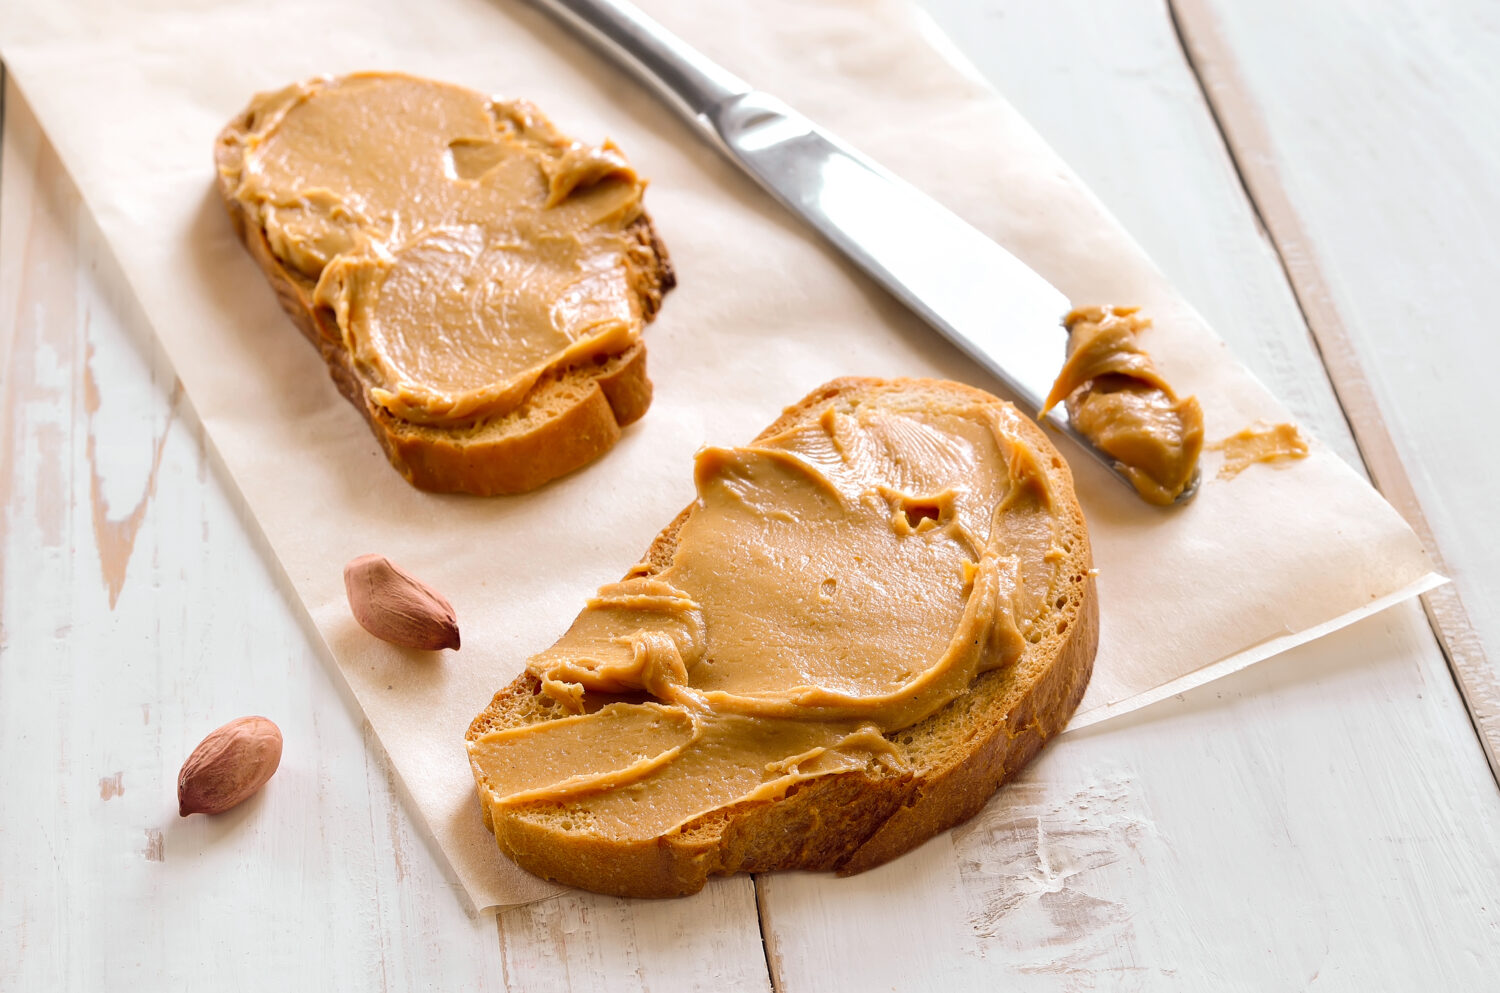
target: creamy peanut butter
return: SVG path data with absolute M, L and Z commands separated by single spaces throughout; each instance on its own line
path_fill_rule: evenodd
M 1136 307 L 1090 307 L 1071 311 L 1064 322 L 1069 332 L 1068 357 L 1046 401 L 1043 413 L 1064 400 L 1073 426 L 1111 457 L 1145 500 L 1156 505 L 1170 505 L 1192 481 L 1203 442 L 1202 411 L 1195 397 L 1179 399 L 1136 340 L 1136 334 L 1150 322 L 1138 316 Z
M 255 99 L 232 186 L 250 221 L 260 226 L 275 257 L 335 316 L 334 324 L 377 402 L 404 421 L 452 425 L 512 410 L 545 371 L 624 351 L 638 338 L 644 319 L 633 254 L 641 251 L 637 230 L 645 185 L 614 145 L 589 146 L 567 139 L 525 102 L 494 101 L 464 88 L 402 75 L 369 73 L 303 83 Z
M 528 663 L 546 694 L 579 716 L 483 734 L 468 746 L 482 796 L 491 808 L 567 797 L 570 817 L 617 837 L 653 838 L 741 799 L 780 796 L 797 782 L 850 769 L 901 768 L 904 760 L 886 735 L 927 717 L 963 693 L 979 672 L 1013 663 L 1040 631 L 1063 582 L 1060 516 L 1038 454 L 1021 439 L 1015 410 L 985 404 L 908 410 L 838 398 L 812 420 L 744 448 L 706 448 L 696 457 L 694 510 L 681 527 L 671 563 L 653 573 L 645 566 L 599 591 L 562 639 Z
M 1224 452 L 1224 461 L 1217 473 L 1219 479 L 1231 479 L 1255 463 L 1273 463 L 1305 458 L 1309 452 L 1309 445 L 1297 425 L 1289 423 L 1268 424 L 1257 423 L 1207 447 Z

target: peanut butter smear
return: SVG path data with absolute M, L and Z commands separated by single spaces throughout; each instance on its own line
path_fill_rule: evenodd
M 1273 424 L 1258 423 L 1209 446 L 1210 450 L 1223 450 L 1225 458 L 1217 474 L 1219 479 L 1231 479 L 1250 466 L 1259 463 L 1273 463 L 1305 458 L 1309 452 L 1308 442 L 1295 424 L 1285 423 Z
M 580 716 L 487 733 L 468 746 L 481 793 L 491 807 L 567 798 L 570 815 L 617 837 L 655 838 L 706 813 L 746 799 L 779 797 L 798 781 L 853 769 L 901 771 L 903 759 L 885 735 L 924 719 L 963 693 L 979 672 L 1012 664 L 1039 630 L 1062 584 L 1059 517 L 1038 455 L 1017 434 L 1018 412 L 990 405 L 896 408 L 837 398 L 814 419 L 744 448 L 704 448 L 695 459 L 696 502 L 678 535 L 672 562 L 653 574 L 649 565 L 600 590 L 561 639 L 528 663 L 546 695 Z
M 228 176 L 249 218 L 263 229 L 270 249 L 292 276 L 310 285 L 315 303 L 328 309 L 375 401 L 403 420 L 427 424 L 457 424 L 511 411 L 545 371 L 624 351 L 638 339 L 644 318 L 633 281 L 642 278 L 630 259 L 641 250 L 637 230 L 645 185 L 613 144 L 595 147 L 568 140 L 528 103 L 491 100 L 469 89 L 397 74 L 367 73 L 303 83 L 255 98 L 238 175 Z
M 1136 340 L 1137 333 L 1151 322 L 1138 316 L 1136 307 L 1092 307 L 1073 310 L 1063 321 L 1069 332 L 1067 359 L 1045 403 L 1042 414 L 1064 400 L 1073 426 L 1115 459 L 1117 468 L 1124 473 L 1147 502 L 1163 506 L 1172 504 L 1193 479 L 1203 442 L 1203 414 L 1195 397 L 1179 399 Z

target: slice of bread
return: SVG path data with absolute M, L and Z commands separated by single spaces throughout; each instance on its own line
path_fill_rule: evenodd
M 900 409 L 991 404 L 1037 456 L 1059 520 L 1055 579 L 1039 622 L 1031 626 L 1018 659 L 998 669 L 982 665 L 966 691 L 927 717 L 885 736 L 903 761 L 803 779 L 778 796 L 745 800 L 715 809 L 658 837 L 629 838 L 591 823 L 564 801 L 492 804 L 477 765 L 483 816 L 503 852 L 528 871 L 558 882 L 616 896 L 661 897 L 696 893 L 709 875 L 788 869 L 830 870 L 849 875 L 880 865 L 978 812 L 991 794 L 1034 756 L 1045 741 L 1063 729 L 1085 691 L 1097 646 L 1098 615 L 1088 536 L 1068 467 L 1037 425 L 1001 400 L 951 381 L 850 379 L 829 382 L 795 405 L 756 439 L 758 443 L 817 421 L 831 405 L 877 405 Z M 494 731 L 528 727 L 573 716 L 544 691 L 542 680 L 530 670 L 501 691 L 472 723 L 466 737 L 471 743 Z M 695 502 L 662 531 L 629 577 L 655 576 L 672 565 L 680 533 L 695 511 Z
M 593 461 L 617 443 L 623 427 L 642 417 L 651 403 L 652 385 L 646 375 L 645 345 L 637 340 L 624 350 L 545 371 L 516 406 L 503 413 L 458 424 L 428 425 L 403 419 L 376 401 L 371 392 L 381 385 L 357 363 L 346 346 L 333 310 L 314 299 L 315 281 L 275 254 L 266 232 L 235 195 L 247 147 L 257 125 L 258 106 L 254 103 L 228 123 L 215 142 L 216 185 L 239 236 L 268 279 L 285 311 L 322 356 L 339 391 L 362 413 L 394 468 L 415 487 L 431 491 L 494 495 L 527 492 Z M 655 318 L 665 294 L 676 285 L 673 267 L 649 216 L 643 212 L 627 229 L 633 243 L 626 259 L 643 324 Z M 304 85 L 333 85 L 337 79 Z M 539 125 L 555 133 L 538 114 Z M 360 78 L 379 78 L 378 74 L 361 74 Z

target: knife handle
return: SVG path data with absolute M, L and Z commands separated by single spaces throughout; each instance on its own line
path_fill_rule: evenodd
M 713 63 L 624 0 L 532 0 L 538 6 L 548 10 L 655 89 L 712 138 L 718 139 L 712 121 L 716 110 L 734 98 L 751 90 L 747 83 Z

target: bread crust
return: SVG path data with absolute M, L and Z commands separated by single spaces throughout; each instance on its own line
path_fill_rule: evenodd
M 744 802 L 709 813 L 667 837 L 627 842 L 554 827 L 555 821 L 519 807 L 494 823 L 481 802 L 482 812 L 502 851 L 524 868 L 550 880 L 615 896 L 664 897 L 696 893 L 711 875 L 795 869 L 858 873 L 882 864 L 974 815 L 997 789 L 1035 756 L 1047 739 L 1062 731 L 1086 690 L 1098 644 L 1098 605 L 1087 532 L 1066 464 L 1034 422 L 1020 418 L 1025 439 L 1042 453 L 1067 530 L 1074 535 L 1067 559 L 1065 607 L 1054 610 L 1051 633 L 1028 648 L 1014 665 L 980 674 L 965 695 L 912 728 L 887 737 L 899 741 L 906 732 L 954 725 L 953 746 L 910 774 L 874 776 L 859 770 L 797 783 L 782 799 Z M 779 434 L 843 394 L 885 389 L 931 389 L 999 405 L 1001 401 L 961 384 L 920 380 L 845 378 L 828 383 L 788 409 L 756 441 Z M 548 718 L 539 680 L 528 671 L 499 692 L 466 732 L 469 740 L 495 729 Z M 632 574 L 658 572 L 670 563 L 681 527 L 693 511 L 690 505 L 662 530 Z M 1015 676 L 1028 673 L 1023 685 Z
M 215 142 L 216 188 L 238 236 L 265 275 L 284 311 L 320 353 L 339 392 L 362 414 L 393 467 L 414 487 L 432 492 L 460 492 L 483 496 L 524 493 L 592 462 L 614 446 L 626 426 L 643 416 L 652 399 L 652 385 L 646 373 L 646 345 L 638 341 L 624 352 L 542 375 L 514 410 L 500 418 L 470 426 L 444 429 L 413 424 L 397 418 L 371 398 L 371 383 L 361 376 L 328 310 L 313 303 L 311 282 L 286 268 L 272 251 L 263 229 L 248 216 L 228 177 L 239 173 L 244 138 L 249 132 L 252 111 L 247 108 L 223 127 Z M 676 285 L 675 271 L 650 217 L 644 213 L 632 225 L 640 271 L 637 283 L 644 322 L 654 320 L 665 294 Z

